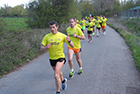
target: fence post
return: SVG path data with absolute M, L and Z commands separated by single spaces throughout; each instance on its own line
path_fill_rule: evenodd
M 134 22 L 134 10 L 132 8 L 132 22 Z

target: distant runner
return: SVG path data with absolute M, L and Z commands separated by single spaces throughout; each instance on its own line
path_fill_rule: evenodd
M 87 32 L 89 41 L 88 42 L 90 43 L 92 39 L 92 37 L 93 29 L 95 25 L 91 20 L 91 18 L 89 18 L 89 20 L 86 24 Z
M 102 24 L 102 29 L 104 36 L 106 33 L 106 27 L 107 17 L 106 19 L 104 15 L 103 17 Z
M 100 24 L 101 22 L 97 16 L 96 25 L 97 32 L 97 36 L 98 38 L 101 26 Z
M 86 21 L 83 16 L 81 20 L 80 21 L 80 22 L 82 29 L 83 33 L 85 33 L 85 27 Z

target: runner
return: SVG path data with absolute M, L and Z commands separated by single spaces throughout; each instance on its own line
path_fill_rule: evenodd
M 92 18 L 92 16 L 93 15 L 89 14 L 89 18 Z M 88 20 L 89 20 L 89 19 L 88 18 Z
M 82 29 L 83 33 L 85 33 L 85 25 L 86 21 L 83 16 L 82 19 L 81 18 L 80 22 Z
M 62 88 L 64 91 L 67 87 L 67 79 L 65 78 L 63 78 L 63 74 L 62 74 L 61 70 L 66 61 L 65 56 L 63 52 L 63 46 L 64 42 L 68 44 L 72 47 L 74 47 L 74 45 L 69 38 L 69 36 L 67 36 L 57 31 L 59 26 L 58 27 L 58 23 L 55 21 L 50 21 L 49 24 L 49 28 L 50 26 L 51 33 L 48 34 L 44 36 L 44 37 L 41 44 L 42 44 L 40 50 L 43 51 L 48 50 L 49 54 L 50 66 L 51 64 L 53 71 L 54 69 L 54 76 L 57 90 L 56 94 L 60 94 L 61 80 L 62 82 Z
M 91 18 L 89 18 L 89 20 L 86 25 L 87 31 L 89 42 L 90 43 L 92 39 L 92 37 L 93 29 L 95 25 L 91 20 Z
M 92 35 L 95 35 L 95 26 L 96 18 L 95 20 L 94 16 L 92 16 L 92 20 L 94 27 L 93 26 L 93 31 Z
M 104 35 L 106 34 L 105 30 L 106 32 L 106 25 L 107 17 L 106 19 L 104 15 L 103 17 L 102 24 L 102 30 Z
M 96 24 L 97 34 L 97 38 L 98 36 L 98 35 L 100 31 L 101 25 L 100 24 L 101 22 L 97 16 Z
M 99 20 L 101 21 L 100 24 L 102 28 L 102 22 L 103 18 L 101 14 L 99 18 Z
M 75 21 L 74 17 L 73 19 L 72 17 L 69 21 L 70 25 L 71 26 L 66 29 L 67 33 L 68 34 L 70 39 L 71 39 L 71 42 L 72 40 L 74 44 L 74 48 L 73 48 L 68 45 L 68 55 L 69 65 L 71 70 L 70 71 L 69 77 L 71 78 L 75 76 L 74 75 L 75 72 L 73 68 L 73 61 L 72 61 L 74 53 L 75 53 L 77 62 L 78 62 L 79 68 L 79 72 L 78 73 L 79 75 L 82 74 L 83 70 L 82 72 L 82 62 L 80 58 L 81 50 L 81 48 L 80 39 L 85 40 L 85 37 L 83 33 L 80 28 L 77 27 Z
M 77 27 L 78 27 L 82 30 L 81 24 L 80 26 L 78 19 L 76 22 L 75 22 Z
M 85 15 L 85 20 L 88 21 L 88 17 L 86 16 Z

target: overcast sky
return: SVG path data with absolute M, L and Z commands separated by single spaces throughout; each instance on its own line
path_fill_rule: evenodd
M 3 7 L 5 3 L 6 5 L 7 3 L 7 5 L 12 7 L 23 4 L 28 4 L 30 0 L 0 0 L 0 7 Z
M 5 5 L 3 4 L 8 4 L 8 6 L 14 7 L 15 6 L 23 4 L 28 4 L 30 2 L 28 1 L 32 1 L 34 0 L 0 0 L 0 7 L 3 7 Z M 123 1 L 125 0 L 122 0 Z M 121 1 L 121 0 L 120 0 L 120 1 Z

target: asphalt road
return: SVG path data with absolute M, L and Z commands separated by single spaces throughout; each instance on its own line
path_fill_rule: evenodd
M 135 66 L 135 62 L 133 61 L 131 53 L 129 49 L 129 47 L 125 42 L 123 38 L 116 32 L 114 30 L 107 26 L 107 34 L 105 35 L 100 34 L 99 37 L 93 36 L 93 39 L 91 43 L 88 43 L 88 40 L 82 40 L 81 44 L 82 46 L 82 51 L 81 55 L 83 66 L 83 73 L 82 75 L 78 75 L 78 65 L 75 59 L 75 57 L 73 58 L 74 64 L 74 68 L 76 72 L 74 78 L 70 79 L 68 78 L 69 72 L 69 67 L 68 62 L 64 65 L 62 71 L 64 75 L 68 80 L 67 85 L 68 83 L 68 86 L 66 90 L 61 90 L 61 94 L 140 94 L 140 74 L 137 70 Z M 45 53 L 36 59 L 32 60 L 28 65 L 26 65 L 17 71 L 11 73 L 5 76 L 1 79 L 0 80 L 0 94 L 55 94 L 56 91 L 55 82 L 53 75 L 54 73 L 49 63 L 48 57 L 48 53 Z M 67 61 L 68 61 L 67 56 L 67 48 L 65 43 L 64 48 L 64 53 L 65 51 Z M 87 38 L 87 34 L 85 34 L 86 36 Z

